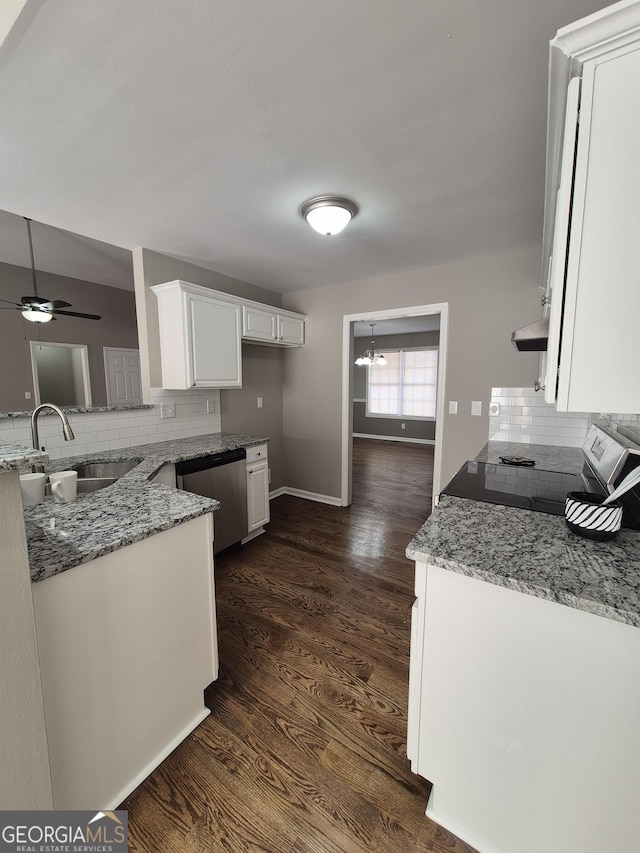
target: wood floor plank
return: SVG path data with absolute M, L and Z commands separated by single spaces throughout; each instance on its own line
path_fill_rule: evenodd
M 433 457 L 432 447 L 379 441 L 354 440 L 353 506 L 343 509 L 283 495 L 271 503 L 272 519 L 264 536 L 216 556 L 216 591 L 220 662 L 220 677 L 204 691 L 211 714 L 122 805 L 129 810 L 130 849 L 141 853 L 214 851 L 280 853 L 473 853 L 471 848 L 424 816 L 431 785 L 412 773 L 405 753 L 411 611 L 414 579 L 413 565 L 404 555 L 405 548 L 430 512 Z

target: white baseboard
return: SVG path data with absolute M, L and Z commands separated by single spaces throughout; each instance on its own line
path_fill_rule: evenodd
M 183 740 L 212 712 L 205 706 L 202 711 L 199 711 L 193 719 L 179 732 L 175 736 L 137 775 L 126 784 L 122 788 L 111 802 L 105 804 L 102 808 L 110 810 L 114 810 L 120 804 L 146 779 Z
M 269 499 L 271 500 L 285 494 L 302 498 L 308 500 L 335 506 L 342 506 L 341 499 L 338 497 L 321 494 L 284 486 L 269 493 Z
M 241 544 L 245 544 L 255 538 L 265 533 L 264 527 L 260 527 L 249 533 L 246 537 L 241 540 Z
M 435 446 L 435 440 L 414 438 L 407 438 L 395 436 L 391 436 L 368 434 L 353 433 L 353 438 L 358 438 L 388 441 L 393 441 L 403 443 L 414 443 Z

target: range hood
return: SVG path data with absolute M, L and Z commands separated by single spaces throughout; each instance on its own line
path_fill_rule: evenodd
M 511 336 L 512 342 L 519 351 L 546 351 L 549 331 L 549 318 L 545 317 L 514 331 Z

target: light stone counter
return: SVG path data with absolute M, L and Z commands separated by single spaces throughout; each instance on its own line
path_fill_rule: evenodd
M 5 471 L 14 470 L 25 471 L 29 470 L 31 465 L 44 464 L 48 461 L 48 455 L 41 451 L 18 444 L 4 441 L 0 441 L 0 471 L 5 470 Z
M 49 497 L 40 505 L 24 508 L 24 513 L 32 581 L 37 582 L 162 531 L 217 509 L 218 501 L 148 481 L 165 465 L 241 447 L 249 447 L 268 442 L 268 438 L 226 433 L 210 434 L 73 457 L 52 462 L 48 471 L 71 469 L 87 461 L 98 462 L 138 460 L 140 464 L 112 485 L 93 493 L 81 494 L 70 504 L 59 504 Z M 23 453 L 21 467 L 32 463 L 31 457 Z
M 577 536 L 568 529 L 563 517 L 444 495 L 433 514 L 418 532 L 407 548 L 406 554 L 409 558 L 584 611 L 640 627 L 640 532 L 623 529 L 613 541 L 597 542 Z

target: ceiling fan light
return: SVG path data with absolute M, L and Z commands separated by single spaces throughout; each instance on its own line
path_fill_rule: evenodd
M 23 317 L 30 322 L 39 323 L 45 323 L 50 321 L 53 319 L 53 315 L 46 311 L 26 309 L 21 312 Z
M 358 212 L 358 206 L 352 201 L 345 198 L 330 196 L 321 196 L 309 200 L 303 204 L 300 210 L 302 215 L 316 232 L 326 236 L 332 236 L 341 232 Z

